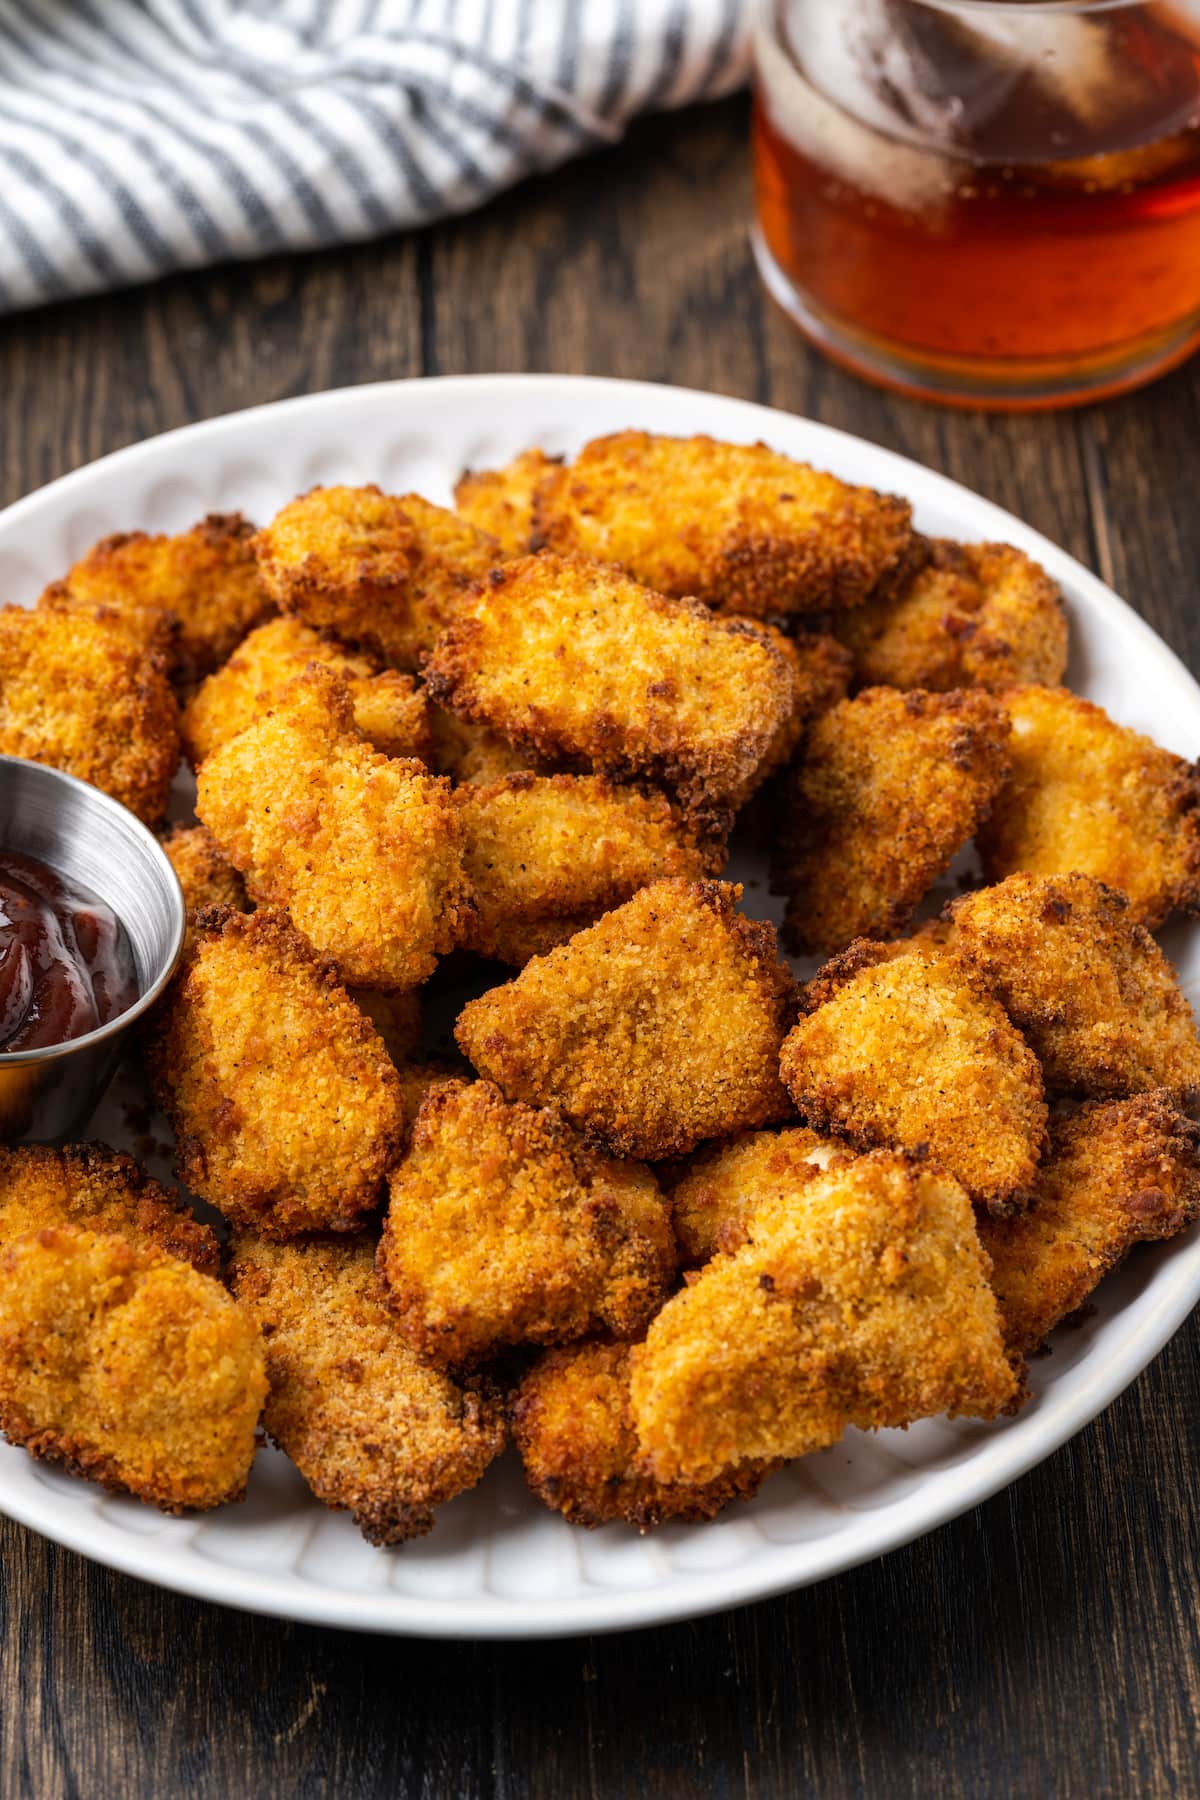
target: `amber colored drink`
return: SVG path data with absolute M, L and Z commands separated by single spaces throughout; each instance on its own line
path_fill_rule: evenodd
M 780 0 L 760 32 L 754 136 L 758 255 L 768 286 L 806 332 L 834 356 L 886 383 L 941 399 L 1011 406 L 1053 405 L 1118 391 L 1161 373 L 1200 345 L 1200 4 L 1140 4 L 1085 12 L 1010 4 L 968 7 L 901 0 Z

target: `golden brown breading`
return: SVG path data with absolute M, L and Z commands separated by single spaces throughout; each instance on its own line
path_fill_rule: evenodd
M 562 457 L 548 457 L 541 449 L 523 451 L 498 470 L 464 471 L 454 489 L 455 510 L 476 528 L 495 538 L 504 559 L 528 554 L 532 544 L 535 499 L 541 484 L 562 465 Z
M 1010 1350 L 1020 1357 L 1034 1351 L 1060 1320 L 1080 1308 L 1103 1277 L 1118 1266 L 1136 1243 L 1169 1238 L 1200 1218 L 1200 1127 L 1174 1108 L 1169 1095 L 1160 1091 L 1121 1101 L 1085 1104 L 1077 1113 L 1052 1121 L 1050 1152 L 1039 1173 L 1033 1207 L 1012 1220 L 980 1219 L 980 1237 L 993 1263 L 992 1281 Z
M 399 1068 L 419 1049 L 422 1033 L 421 989 L 417 988 L 391 991 L 363 988 L 348 989 L 351 998 L 373 1024 L 394 1064 Z
M 256 529 L 238 513 L 209 515 L 184 533 L 152 536 L 138 530 L 101 539 L 68 573 L 64 583 L 73 595 L 130 612 L 143 608 L 160 608 L 178 620 L 177 672 L 182 682 L 192 683 L 224 661 L 245 634 L 271 615 L 275 608 L 260 580 L 253 547 Z
M 143 656 L 160 659 L 165 672 L 177 666 L 179 656 L 180 623 L 176 614 L 156 605 L 124 599 L 118 607 L 76 595 L 65 580 L 50 584 L 38 598 L 37 611 L 89 618 L 110 626 L 119 632 L 132 650 Z
M 398 989 L 418 985 L 432 973 L 439 955 L 454 947 L 470 915 L 469 889 L 462 867 L 462 828 L 448 780 L 429 775 L 422 762 L 389 760 L 365 744 L 354 727 L 349 694 L 334 672 L 314 665 L 288 689 L 278 707 L 205 760 L 199 772 L 196 809 L 223 853 L 242 873 L 253 899 L 287 908 L 294 925 L 321 955 L 332 957 L 348 985 Z
M 998 1312 L 967 1194 L 943 1171 L 890 1152 L 875 1152 L 817 1177 L 805 1189 L 802 1207 L 787 1193 L 755 1215 L 752 1238 L 733 1255 L 719 1255 L 664 1307 L 631 1355 L 631 1403 L 645 1466 L 660 1480 L 707 1481 L 756 1459 L 797 1457 L 836 1442 L 849 1424 L 864 1429 L 899 1426 L 936 1413 L 993 1418 L 1014 1400 L 1015 1380 L 1004 1353 Z
M 317 489 L 286 506 L 259 539 L 259 554 L 267 583 L 283 609 L 320 631 L 328 631 L 378 654 L 397 668 L 416 669 L 445 626 L 458 615 L 471 588 L 500 559 L 498 544 L 458 515 L 412 494 L 396 498 L 369 487 Z
M 62 1226 L 19 1240 L 0 1253 L 0 1427 L 10 1442 L 109 1487 L 123 1489 L 170 1512 L 215 1506 L 242 1497 L 254 1452 L 256 1427 L 267 1389 L 261 1334 L 219 1282 L 152 1246 L 136 1248 L 123 1238 Z
M 860 684 L 941 691 L 963 688 L 998 690 L 1024 683 L 1057 684 L 1066 670 L 1069 632 L 1058 586 L 1034 560 L 1013 547 L 998 543 L 962 544 L 943 539 L 929 545 L 929 559 L 900 591 L 871 601 L 837 619 L 836 632 L 853 653 Z
M 1164 1086 L 1187 1104 L 1200 1097 L 1200 1035 L 1172 965 L 1145 928 L 1134 921 L 1125 896 L 1083 874 L 1053 878 L 1021 874 L 955 902 L 948 913 L 955 949 L 978 970 L 1041 1060 L 1049 1088 L 1103 1099 Z
M 162 846 L 173 866 L 183 891 L 185 906 L 189 919 L 204 907 L 221 906 L 236 912 L 248 911 L 249 903 L 241 876 L 221 855 L 209 831 L 203 826 L 188 827 L 176 823 L 162 838 Z
M 401 601 L 410 573 L 415 531 L 400 501 L 372 484 L 357 487 L 345 485 L 317 486 L 287 503 L 253 541 L 263 585 L 285 613 L 294 614 L 319 631 L 330 631 L 352 643 L 366 641 L 367 621 L 390 611 Z
M 507 1344 L 568 1342 L 600 1329 L 625 1338 L 642 1330 L 664 1297 L 676 1262 L 669 1213 L 652 1172 L 636 1163 L 611 1160 L 590 1148 L 554 1113 L 507 1102 L 490 1082 L 438 1084 L 423 1100 L 407 1153 L 390 1175 L 390 1200 L 378 1262 L 403 1336 L 416 1352 L 445 1366 L 474 1365 Z
M 915 939 L 901 955 L 860 940 L 825 969 L 804 1001 L 812 1009 L 789 1035 L 780 1059 L 783 1076 L 797 1108 L 811 1126 L 839 1133 L 860 1148 L 886 1144 L 912 1152 L 927 1151 L 989 1208 L 1003 1212 L 1026 1202 L 1046 1137 L 1047 1110 L 1038 1060 L 975 972 L 935 944 Z
M 751 1498 L 776 1464 L 749 1464 L 702 1483 L 657 1480 L 639 1468 L 637 1439 L 629 1402 L 629 1346 L 620 1344 L 592 1343 L 544 1352 L 522 1378 L 513 1400 L 513 1431 L 531 1491 L 547 1506 L 563 1514 L 571 1523 L 591 1528 L 617 1520 L 631 1524 L 644 1532 L 670 1519 L 696 1522 L 711 1519 L 733 1500 Z
M 744 1238 L 756 1211 L 779 1196 L 792 1195 L 797 1201 L 808 1183 L 837 1160 L 847 1160 L 854 1154 L 846 1145 L 801 1126 L 779 1131 L 751 1131 L 700 1152 L 669 1191 L 673 1221 L 682 1263 L 698 1267 L 707 1262 L 720 1250 L 735 1250 Z
M 176 1130 L 178 1171 L 189 1188 L 221 1210 L 231 1221 L 282 1238 L 304 1231 L 354 1229 L 380 1199 L 384 1173 L 403 1141 L 403 1101 L 399 1080 L 379 1035 L 338 983 L 332 968 L 319 962 L 282 914 L 265 911 L 246 916 L 215 909 L 196 918 L 196 946 L 190 963 L 168 996 L 149 1059 L 160 1103 Z
M 979 842 L 989 880 L 998 881 L 1019 870 L 1048 876 L 1082 871 L 1126 893 L 1135 919 L 1154 930 L 1174 908 L 1195 910 L 1200 903 L 1200 779 L 1195 765 L 1155 745 L 1149 738 L 1116 723 L 1099 707 L 1063 689 L 1025 687 L 1010 690 L 1002 697 L 1012 719 L 1011 776 L 1000 792 Z
M 133 1158 L 96 1142 L 54 1148 L 40 1146 L 0 1147 L 0 1247 L 49 1227 L 68 1226 L 124 1238 L 135 1246 L 150 1244 L 189 1263 L 204 1275 L 217 1276 L 220 1271 L 220 1245 L 212 1229 L 195 1219 L 180 1199 L 147 1175 Z
M 748 920 L 734 910 L 742 888 L 719 883 L 670 880 L 655 883 L 556 950 L 527 964 L 519 976 L 465 1006 L 455 1038 L 474 1065 L 514 1099 L 559 1106 L 571 1122 L 614 1153 L 656 1159 L 685 1154 L 701 1141 L 785 1117 L 790 1109 L 778 1073 L 778 1053 L 795 1005 L 795 982 L 776 954 L 775 932 L 769 924 Z
M 1008 726 L 1002 707 L 988 695 L 961 691 L 945 696 L 875 687 L 832 707 L 815 723 L 791 782 L 788 822 L 773 873 L 773 888 L 787 897 L 784 938 L 796 951 L 837 952 L 858 936 L 892 937 L 904 928 L 917 905 L 985 817 L 1006 775 Z
M 12 605 L 0 609 L 0 752 L 61 768 L 113 796 L 149 825 L 165 814 L 170 784 L 180 759 L 178 708 L 158 661 L 142 653 L 125 628 L 85 609 L 31 611 Z
M 677 876 L 694 879 L 719 873 L 726 859 L 724 841 L 701 840 L 663 795 L 611 784 L 604 776 L 536 776 L 527 772 L 491 784 L 466 786 L 457 794 L 465 836 L 464 865 L 476 899 L 476 918 L 463 939 L 463 947 L 520 967 L 533 956 L 551 950 L 656 879 Z
M 426 669 L 430 693 L 437 702 L 544 757 L 582 758 L 610 774 L 665 780 L 690 804 L 718 807 L 731 802 L 759 770 L 793 708 L 793 676 L 787 660 L 762 633 L 742 622 L 719 619 L 695 602 L 669 600 L 583 558 L 542 555 L 507 564 L 493 576 L 439 641 Z
M 248 635 L 231 658 L 198 688 L 183 712 L 184 745 L 195 765 L 251 725 L 282 699 L 290 683 L 315 662 L 327 666 L 344 678 L 351 697 L 355 726 L 379 753 L 395 758 L 415 757 L 430 763 L 434 753 L 428 702 L 409 676 L 381 668 L 375 658 L 350 651 L 322 637 L 296 618 L 275 618 Z
M 506 1433 L 501 1408 L 478 1383 L 458 1384 L 423 1363 L 410 1351 L 382 1300 L 371 1240 L 274 1244 L 240 1235 L 234 1242 L 230 1277 L 234 1292 L 265 1335 L 269 1388 L 264 1417 L 265 1430 L 295 1463 L 316 1497 L 326 1506 L 348 1510 L 369 1543 L 396 1545 L 431 1530 L 436 1506 L 476 1484 L 503 1447 Z
M 511 774 L 526 772 L 553 773 L 551 766 L 483 727 L 470 724 L 432 703 L 429 708 L 434 744 L 434 765 L 438 773 L 449 775 L 457 785 L 491 783 Z
M 704 436 L 676 438 L 629 430 L 591 441 L 571 465 L 543 480 L 536 492 L 534 511 L 536 539 L 559 553 L 577 553 L 620 566 L 639 581 L 663 593 L 695 597 L 715 607 L 759 616 L 812 612 L 859 604 L 905 553 L 911 534 L 911 508 L 906 501 L 847 484 L 760 445 L 732 445 Z

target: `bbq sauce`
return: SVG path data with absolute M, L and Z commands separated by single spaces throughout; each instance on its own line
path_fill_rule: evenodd
M 127 1010 L 139 998 L 136 972 L 130 941 L 119 919 L 105 903 L 70 886 L 45 864 L 22 853 L 0 849 L 0 1054 L 58 1045 L 85 1035 Z

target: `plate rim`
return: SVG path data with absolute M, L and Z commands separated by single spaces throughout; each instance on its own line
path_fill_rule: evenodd
M 882 1508 L 882 1522 L 828 1535 L 828 1553 L 811 1569 L 768 1568 L 757 1577 L 738 1560 L 719 1570 L 674 1570 L 668 1585 L 593 1593 L 569 1602 L 455 1601 L 396 1591 L 341 1588 L 221 1563 L 186 1545 L 170 1550 L 179 1567 L 152 1568 L 157 1537 L 120 1532 L 85 1504 L 48 1526 L 37 1505 L 39 1483 L 30 1483 L 30 1497 L 11 1493 L 0 1468 L 0 1513 L 106 1567 L 213 1604 L 301 1622 L 383 1634 L 461 1639 L 553 1638 L 664 1625 L 795 1591 L 898 1549 L 996 1495 L 1055 1452 L 1113 1403 L 1164 1347 L 1200 1299 L 1200 1227 L 1182 1237 L 1157 1303 L 1135 1324 L 1079 1394 L 1042 1394 L 1036 1410 L 944 1472 L 944 1490 L 931 1507 L 925 1480 Z M 647 416 L 663 398 L 729 410 L 768 436 L 772 420 L 803 427 L 813 445 L 803 453 L 818 463 L 827 444 L 835 462 L 868 448 L 903 494 L 915 470 L 927 503 L 935 498 L 950 511 L 965 505 L 995 533 L 1031 551 L 1061 583 L 1137 635 L 1154 658 L 1168 660 L 1191 692 L 1200 722 L 1200 685 L 1176 652 L 1104 581 L 1053 541 L 982 494 L 874 440 L 789 411 L 706 389 L 601 376 L 509 373 L 404 377 L 292 396 L 172 428 L 82 464 L 0 510 L 0 545 L 11 528 L 23 526 L 98 472 L 133 472 L 187 444 L 210 443 L 298 410 L 314 416 L 348 403 L 396 400 L 415 389 L 527 399 L 534 393 L 604 392 L 629 401 L 632 417 Z

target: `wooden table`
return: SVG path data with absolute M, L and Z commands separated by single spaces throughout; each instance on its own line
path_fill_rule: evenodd
M 491 1646 L 379 1639 L 261 1620 L 178 1598 L 84 1562 L 13 1526 L 0 1523 L 0 1793 L 100 1797 L 122 1794 L 507 1796 L 640 1795 L 1187 1796 L 1200 1788 L 1200 1635 L 1197 1603 L 1200 1470 L 1200 1327 L 1194 1318 L 1148 1372 L 1090 1428 L 1008 1493 L 902 1552 L 792 1597 L 672 1629 L 559 1643 Z M 944 412 L 876 393 L 807 352 L 761 297 L 747 248 L 746 108 L 738 101 L 639 127 L 623 147 L 526 187 L 478 216 L 384 244 L 190 277 L 13 319 L 0 326 L 0 501 L 7 503 L 69 468 L 171 426 L 290 395 L 383 377 L 538 369 L 638 377 L 738 394 L 839 425 L 946 471 L 1026 518 L 1108 579 L 1189 662 L 1200 668 L 1200 360 L 1141 395 L 1073 415 L 1007 419 Z

